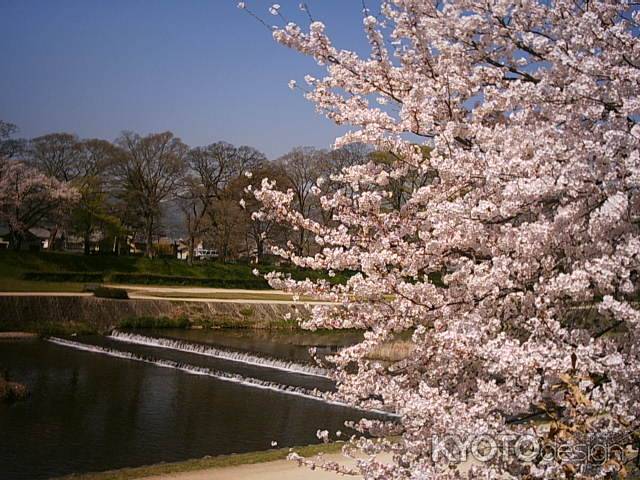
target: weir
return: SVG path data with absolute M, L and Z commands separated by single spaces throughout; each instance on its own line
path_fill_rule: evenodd
M 265 381 L 258 379 L 197 366 L 171 360 L 159 359 L 144 356 L 129 352 L 125 352 L 110 348 L 88 344 L 56 337 L 50 337 L 46 339 L 52 343 L 62 346 L 99 354 L 107 355 L 118 358 L 149 363 L 160 367 L 176 369 L 191 374 L 211 377 L 223 381 L 236 383 L 251 387 L 264 389 L 324 402 L 338 404 L 338 403 L 321 397 L 317 392 L 297 387 Z
M 41 480 L 73 474 L 78 474 L 227 454 L 268 450 L 272 441 L 284 448 L 318 442 L 316 433 L 319 427 L 331 431 L 342 430 L 347 438 L 352 430 L 345 428 L 345 421 L 356 422 L 368 414 L 305 395 L 323 380 L 306 376 L 306 385 L 297 385 L 300 375 L 276 371 L 264 378 L 255 373 L 265 369 L 239 364 L 231 371 L 232 362 L 154 348 L 114 342 L 103 337 L 87 336 L 24 342 L 6 342 L 0 345 L 0 364 L 9 366 L 11 379 L 29 385 L 31 392 L 29 400 L 16 406 L 0 402 L 0 432 L 10 442 L 3 442 L 0 451 L 0 477 L 4 480 Z M 296 393 L 283 391 L 276 384 L 248 385 L 243 376 L 301 387 Z M 239 373 L 241 377 L 219 379 L 222 372 Z M 170 361 L 155 362 L 157 358 Z
M 267 357 L 259 356 L 243 352 L 224 350 L 207 345 L 180 340 L 160 337 L 152 337 L 114 330 L 108 338 L 117 341 L 152 347 L 169 349 L 183 352 L 196 354 L 261 367 L 269 368 L 293 373 L 330 379 L 329 372 L 325 369 L 311 365 L 305 365 L 293 362 Z
M 368 414 L 384 416 L 389 420 L 399 418 L 396 414 L 379 410 L 358 408 L 333 399 L 330 393 L 323 393 L 317 390 L 310 390 L 299 387 L 262 380 L 237 374 L 165 359 L 160 359 L 97 345 L 88 344 L 57 337 L 49 337 L 45 340 L 57 345 L 93 353 L 107 355 L 113 357 L 152 364 L 160 367 L 176 369 L 189 374 L 211 377 L 221 381 L 235 383 L 249 387 L 272 391 L 283 394 L 292 395 L 328 404 L 363 412 Z

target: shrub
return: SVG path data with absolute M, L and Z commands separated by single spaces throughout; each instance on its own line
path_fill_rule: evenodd
M 96 290 L 97 289 L 102 287 L 102 285 L 98 284 L 90 283 L 83 286 L 82 292 L 89 293 L 94 293 Z
M 94 290 L 94 296 L 102 298 L 117 299 L 125 300 L 129 299 L 128 293 L 125 289 L 117 288 L 99 287 Z
M 23 274 L 23 280 L 54 282 L 74 282 L 78 283 L 93 282 L 99 283 L 103 281 L 103 274 L 98 272 L 72 272 L 68 271 L 52 272 L 42 272 L 28 271 Z

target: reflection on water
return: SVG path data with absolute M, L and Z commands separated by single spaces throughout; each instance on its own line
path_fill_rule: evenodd
M 74 472 L 94 471 L 228 453 L 268 449 L 273 439 L 282 447 L 316 442 L 315 432 L 318 428 L 343 429 L 344 420 L 360 418 L 361 414 L 348 409 L 290 395 L 221 381 L 168 368 L 71 349 L 41 341 L 0 344 L 0 368 L 7 369 L 11 378 L 27 384 L 32 393 L 27 401 L 10 405 L 0 404 L 0 476 L 3 480 L 22 479 L 42 479 Z

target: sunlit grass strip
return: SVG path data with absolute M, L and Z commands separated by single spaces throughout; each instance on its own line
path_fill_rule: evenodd
M 262 463 L 286 459 L 287 455 L 293 451 L 305 457 L 313 456 L 322 453 L 335 453 L 340 452 L 344 442 L 335 442 L 327 444 L 311 445 L 300 447 L 285 448 L 254 452 L 207 457 L 172 463 L 163 463 L 146 466 L 127 468 L 96 473 L 74 474 L 59 478 L 56 480 L 128 480 L 160 475 L 164 475 L 210 469 Z

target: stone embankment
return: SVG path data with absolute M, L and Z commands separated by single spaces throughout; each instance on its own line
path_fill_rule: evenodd
M 41 331 L 51 326 L 85 325 L 90 330 L 103 333 L 119 326 L 120 322 L 127 319 L 145 317 L 187 318 L 193 325 L 214 328 L 283 328 L 292 327 L 291 323 L 284 320 L 285 314 L 294 312 L 294 307 L 288 304 L 264 303 L 224 302 L 198 302 L 152 299 L 113 300 L 83 295 L 44 295 L 12 295 L 0 296 L 0 330 Z

